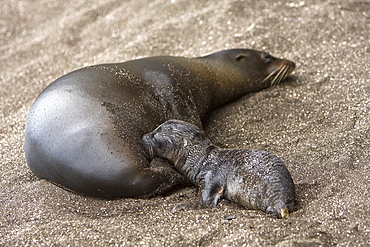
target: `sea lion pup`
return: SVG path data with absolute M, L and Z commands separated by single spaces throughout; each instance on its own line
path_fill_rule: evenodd
M 94 65 L 77 70 L 60 77 L 43 90 L 33 104 L 27 116 L 24 147 L 27 164 L 34 174 L 41 178 L 46 179 L 62 187 L 80 194 L 105 198 L 136 197 L 147 197 L 161 194 L 184 179 L 169 162 L 165 162 L 160 158 L 150 162 L 144 149 L 141 137 L 169 119 L 179 119 L 201 127 L 203 118 L 209 111 L 249 93 L 254 92 L 278 83 L 286 78 L 293 70 L 295 65 L 292 61 L 276 58 L 265 52 L 246 49 L 234 49 L 217 52 L 203 57 L 191 58 L 167 56 L 155 56 L 118 63 Z
M 269 214 L 272 214 L 277 217 L 285 218 L 289 216 L 289 211 L 293 211 L 295 196 L 295 187 L 289 171 L 278 157 L 264 151 L 234 149 L 222 149 L 212 144 L 206 137 L 203 131 L 196 126 L 189 123 L 177 120 L 169 120 L 162 124 L 153 131 L 143 136 L 143 141 L 151 157 L 155 156 L 165 158 L 172 162 L 177 170 L 186 177 L 194 184 L 200 187 L 203 202 L 207 205 L 217 205 L 222 197 L 235 202 L 250 209 L 259 209 Z

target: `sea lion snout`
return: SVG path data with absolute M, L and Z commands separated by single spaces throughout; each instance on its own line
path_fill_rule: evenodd
M 284 80 L 292 73 L 296 66 L 296 64 L 292 61 L 284 59 L 277 59 L 276 57 L 276 61 L 272 62 L 272 63 L 269 67 L 268 65 L 266 71 L 267 69 L 268 76 L 262 81 L 267 82 L 265 81 L 270 82 L 270 86 L 273 86 L 278 84 Z

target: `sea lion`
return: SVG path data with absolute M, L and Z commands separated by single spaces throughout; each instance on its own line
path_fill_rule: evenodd
M 263 151 L 234 149 L 222 149 L 214 145 L 205 136 L 204 132 L 194 125 L 178 120 L 169 120 L 162 124 L 153 131 L 143 136 L 143 141 L 151 157 L 161 157 L 167 159 L 172 162 L 177 170 L 186 177 L 194 184 L 199 186 L 201 190 L 202 200 L 206 205 L 217 205 L 222 197 L 235 202 L 250 209 L 259 209 L 275 216 L 285 218 L 289 216 L 289 211 L 293 211 L 295 196 L 295 187 L 289 171 L 278 157 L 269 153 Z
M 46 179 L 62 187 L 81 194 L 105 198 L 134 197 L 152 196 L 165 191 L 183 180 L 182 176 L 172 168 L 170 164 L 163 159 L 156 159 L 150 163 L 140 138 L 168 119 L 179 119 L 202 127 L 202 119 L 206 113 L 218 106 L 231 101 L 245 94 L 257 91 L 280 82 L 290 74 L 296 65 L 292 61 L 276 58 L 265 52 L 245 49 L 234 49 L 222 51 L 202 57 L 194 58 L 163 56 L 151 57 L 119 63 L 97 65 L 83 68 L 64 75 L 45 88 L 32 105 L 27 117 L 25 132 L 25 153 L 28 166 L 38 177 Z

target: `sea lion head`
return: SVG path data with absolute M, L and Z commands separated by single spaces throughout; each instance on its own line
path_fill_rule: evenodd
M 233 68 L 233 73 L 236 73 L 238 77 L 244 81 L 250 88 L 252 83 L 254 89 L 261 89 L 269 86 L 273 86 L 278 84 L 290 75 L 296 66 L 294 62 L 286 59 L 277 58 L 266 52 L 249 49 L 232 49 L 230 50 L 226 50 L 211 54 L 202 58 L 213 60 L 220 60 L 223 64 L 227 63 Z
M 194 125 L 183 121 L 177 120 L 168 120 L 159 126 L 153 131 L 143 136 L 142 140 L 146 148 L 149 152 L 150 158 L 154 158 L 154 156 L 166 158 L 172 161 L 177 160 L 187 154 L 190 148 L 192 148 L 196 145 L 202 144 L 203 145 L 209 145 L 210 141 L 206 138 L 204 132 L 200 129 Z

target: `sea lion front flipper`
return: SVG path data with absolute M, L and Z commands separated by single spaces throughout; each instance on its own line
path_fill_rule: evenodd
M 213 171 L 208 171 L 204 177 L 204 179 L 202 183 L 201 184 L 201 193 L 202 201 L 205 205 L 210 206 L 217 206 L 217 205 L 222 198 L 223 198 L 225 189 L 225 185 L 223 182 L 222 176 L 220 176 L 220 174 Z
M 188 186 L 192 184 L 182 175 L 174 169 L 172 162 L 171 162 L 166 159 L 158 157 L 155 157 L 150 163 L 150 167 L 148 168 L 152 171 L 156 172 L 162 176 L 163 178 L 162 184 L 152 193 L 147 196 L 143 196 L 146 197 L 150 197 L 155 196 L 159 194 L 162 194 L 167 191 L 171 190 L 174 186 L 179 185 L 181 185 Z

